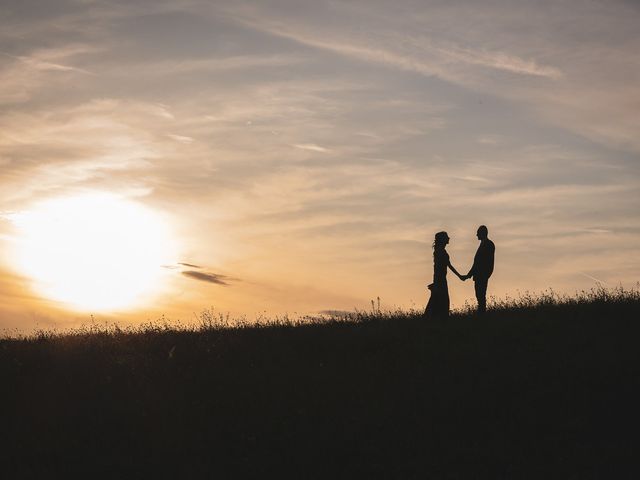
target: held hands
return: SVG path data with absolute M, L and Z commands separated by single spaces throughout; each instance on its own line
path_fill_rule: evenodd
M 468 275 L 459 275 L 457 276 L 461 279 L 459 280 L 465 281 L 469 278 L 471 277 Z

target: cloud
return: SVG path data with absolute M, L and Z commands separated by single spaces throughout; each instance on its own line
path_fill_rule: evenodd
M 170 140 L 160 141 L 162 132 L 151 133 L 148 129 L 152 123 L 162 131 L 164 119 L 155 117 L 146 104 L 121 102 L 116 100 L 100 99 L 85 104 L 53 109 L 47 111 L 13 112 L 0 117 L 0 155 L 9 160 L 0 173 L 0 180 L 7 188 L 2 196 L 3 202 L 9 202 L 12 195 L 27 198 L 55 189 L 59 192 L 75 188 L 99 187 L 100 180 L 110 177 L 115 178 L 120 174 L 124 177 L 120 183 L 124 190 L 148 192 L 148 185 L 137 179 L 136 173 L 152 167 L 152 160 L 162 152 L 172 151 Z M 141 127 L 141 122 L 147 123 L 146 127 Z
M 604 281 L 594 277 L 588 274 L 583 272 L 579 272 L 581 275 L 599 284 L 605 285 L 605 286 L 609 285 Z
M 330 52 L 362 62 L 419 74 L 524 105 L 558 127 L 579 133 L 594 141 L 639 152 L 640 144 L 637 140 L 638 120 L 634 106 L 640 98 L 638 83 L 628 80 L 638 77 L 640 42 L 636 30 L 640 12 L 629 5 L 616 3 L 600 7 L 581 8 L 580 22 L 568 22 L 575 15 L 576 5 L 570 1 L 557 8 L 553 16 L 524 3 L 516 6 L 499 1 L 489 1 L 477 3 L 455 2 L 449 4 L 427 3 L 421 9 L 406 1 L 390 7 L 382 2 L 342 2 L 320 3 L 308 16 L 294 10 L 265 8 L 256 2 L 225 8 L 226 13 L 241 25 L 306 46 Z M 352 29 L 353 24 L 361 25 L 360 29 Z M 535 34 L 530 25 L 536 25 Z
M 477 142 L 481 144 L 488 145 L 499 145 L 505 142 L 502 136 L 494 134 L 483 134 L 485 135 L 480 135 L 476 137 Z
M 228 281 L 229 277 L 222 275 L 197 271 L 188 270 L 180 273 L 185 276 L 197 280 L 205 282 L 217 284 L 226 286 L 229 285 Z
M 558 79 L 563 76 L 561 70 L 555 67 L 547 65 L 540 65 L 534 60 L 521 58 L 517 56 L 503 52 L 493 52 L 489 51 L 465 49 L 455 45 L 447 47 L 432 46 L 433 48 L 442 53 L 445 58 L 456 61 L 493 68 L 497 70 L 502 70 L 522 75 L 528 75 Z
M 406 32 L 370 30 L 366 31 L 360 30 L 356 36 L 347 28 L 341 29 L 339 24 L 335 27 L 328 22 L 324 24 L 326 28 L 318 28 L 318 24 L 309 22 L 309 17 L 297 17 L 285 22 L 257 6 L 251 7 L 244 6 L 236 9 L 228 9 L 235 20 L 249 27 L 313 47 L 356 58 L 363 61 L 381 64 L 423 74 L 429 76 L 438 76 L 446 80 L 467 84 L 463 76 L 455 73 L 455 64 L 475 65 L 516 74 L 555 79 L 562 77 L 562 73 L 559 68 L 548 65 L 540 65 L 535 59 L 527 59 L 508 52 L 465 48 L 450 41 L 438 41 L 423 35 L 419 28 L 412 36 Z M 361 8 L 336 1 L 332 6 L 337 11 L 349 13 L 359 21 L 365 22 L 372 17 L 372 8 L 368 5 Z M 331 30 L 331 35 L 327 35 L 327 29 Z
M 204 267 L 186 262 L 180 262 L 176 265 L 198 270 L 185 270 L 181 271 L 182 275 L 199 281 L 211 283 L 226 286 L 228 286 L 232 280 L 237 280 L 228 276 L 209 272 L 201 271 Z
M 180 143 L 186 144 L 190 144 L 194 142 L 195 140 L 191 137 L 182 135 L 172 134 L 167 134 L 168 137 Z
M 326 153 L 330 151 L 330 150 L 324 147 L 314 144 L 294 144 L 293 146 L 296 148 L 315 152 Z
M 126 70 L 115 73 L 119 77 L 127 77 L 135 75 L 147 78 L 148 77 L 156 78 L 161 75 L 166 76 L 202 75 L 214 73 L 230 73 L 234 71 L 253 70 L 264 70 L 272 68 L 282 68 L 304 63 L 305 59 L 299 56 L 291 55 L 273 54 L 275 55 L 244 55 L 220 57 L 216 56 L 208 56 L 204 58 L 185 58 L 156 61 L 141 61 L 129 66 Z
M 33 68 L 40 70 L 48 71 L 77 72 L 90 75 L 92 73 L 86 70 L 72 66 L 49 62 L 37 58 L 27 57 L 23 57 L 13 57 L 18 60 Z
M 590 233 L 601 234 L 613 233 L 612 232 L 612 230 L 600 228 L 596 228 L 591 227 L 587 228 L 583 228 L 582 231 Z
M 3 87 L 0 91 L 0 104 L 11 105 L 19 104 L 27 101 L 42 91 L 45 85 L 49 88 L 56 86 L 68 86 L 69 79 L 76 75 L 89 76 L 93 75 L 89 70 L 68 64 L 77 58 L 99 52 L 100 48 L 73 43 L 54 48 L 42 49 L 35 49 L 27 55 L 17 55 L 6 52 L 0 52 L 0 83 Z
M 185 266 L 187 267 L 200 269 L 204 267 L 193 264 L 180 262 L 178 265 Z

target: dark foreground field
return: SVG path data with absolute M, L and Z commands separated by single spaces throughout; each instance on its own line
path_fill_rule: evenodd
M 559 302 L 548 296 L 498 306 L 483 319 L 460 313 L 445 323 L 427 323 L 417 315 L 373 313 L 354 316 L 350 321 L 228 329 L 207 326 L 197 331 L 177 331 L 158 327 L 136 332 L 80 332 L 64 336 L 45 335 L 0 341 L 0 379 L 2 383 L 2 478 L 68 478 L 80 474 L 88 478 L 237 478 L 241 477 L 340 478 L 371 478 L 609 479 L 638 478 L 640 399 L 640 297 L 637 292 L 601 292 Z

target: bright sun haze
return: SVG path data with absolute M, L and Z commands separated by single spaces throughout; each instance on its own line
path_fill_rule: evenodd
M 15 255 L 16 264 L 20 271 L 32 280 L 37 291 L 47 298 L 62 302 L 77 310 L 108 311 L 133 307 L 161 285 L 162 265 L 171 261 L 173 247 L 168 228 L 158 214 L 138 204 L 107 194 L 88 194 L 46 201 L 19 215 L 16 222 L 19 232 Z

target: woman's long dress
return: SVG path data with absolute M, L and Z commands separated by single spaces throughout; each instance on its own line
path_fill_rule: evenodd
M 446 319 L 449 314 L 449 309 L 450 303 L 447 280 L 446 276 L 449 263 L 449 256 L 445 249 L 434 251 L 434 270 L 433 285 L 431 289 L 431 295 L 424 313 L 425 317 L 430 318 L 435 318 Z

